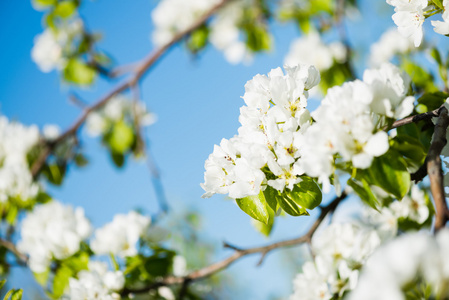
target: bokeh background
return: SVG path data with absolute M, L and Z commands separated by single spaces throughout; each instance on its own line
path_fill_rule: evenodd
M 203 200 L 200 184 L 203 180 L 204 162 L 213 149 L 213 145 L 237 133 L 239 108 L 243 103 L 244 84 L 256 74 L 266 74 L 271 69 L 282 65 L 292 40 L 300 35 L 296 25 L 272 22 L 271 26 L 275 42 L 274 49 L 269 53 L 256 56 L 252 63 L 247 65 L 230 65 L 220 52 L 210 47 L 196 56 L 188 53 L 183 45 L 176 46 L 156 65 L 142 82 L 142 97 L 149 109 L 157 115 L 158 121 L 146 130 L 145 135 L 150 144 L 150 151 L 161 172 L 162 181 L 172 214 L 179 214 L 187 210 L 196 211 L 202 218 L 200 234 L 217 248 L 213 261 L 226 257 L 232 252 L 221 247 L 223 240 L 243 248 L 297 236 L 304 232 L 313 221 L 316 211 L 310 217 L 292 218 L 278 218 L 271 237 L 267 239 L 253 229 L 247 216 L 233 202 L 219 195 Z M 34 10 L 30 1 L 0 1 L 0 113 L 26 124 L 37 124 L 41 129 L 44 124 L 57 124 L 64 130 L 80 115 L 80 109 L 68 101 L 68 95 L 73 91 L 90 104 L 113 87 L 114 81 L 99 80 L 92 88 L 75 90 L 61 82 L 57 73 L 42 73 L 32 61 L 30 55 L 34 37 L 43 31 L 42 13 Z M 91 163 L 83 169 L 71 168 L 62 187 L 49 186 L 50 194 L 60 201 L 84 208 L 96 228 L 110 221 L 114 215 L 139 208 L 149 214 L 157 213 L 158 207 L 148 168 L 143 161 L 129 160 L 124 168 L 120 170 L 113 166 L 107 153 L 98 139 L 92 139 L 82 131 L 82 146 Z M 117 66 L 139 60 L 152 51 L 150 36 L 153 27 L 150 15 L 157 2 L 149 0 L 105 0 L 89 1 L 85 0 L 80 11 L 90 31 L 99 32 L 104 36 L 98 46 L 114 58 Z M 233 299 L 269 299 L 284 298 L 290 294 L 294 274 L 300 271 L 301 248 L 292 250 L 281 250 L 268 256 L 261 267 L 256 267 L 258 256 L 243 259 L 224 271 L 231 280 L 229 291 Z M 394 26 L 391 17 L 393 9 L 383 1 L 362 0 L 360 14 L 354 13 L 346 24 L 351 45 L 361 52 L 356 58 L 358 74 L 362 73 L 370 46 L 388 28 Z M 29 271 L 16 267 L 9 283 L 17 288 L 25 288 L 25 299 L 35 299 L 40 292 Z M 309 103 L 311 111 L 319 104 L 312 99 Z M 345 204 L 349 209 L 355 203 L 350 201 Z M 337 38 L 331 34 L 326 39 L 332 40 Z

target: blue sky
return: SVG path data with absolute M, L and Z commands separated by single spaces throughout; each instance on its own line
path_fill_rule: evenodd
M 243 103 L 244 84 L 256 74 L 264 73 L 283 64 L 283 58 L 288 51 L 290 41 L 299 34 L 293 24 L 273 24 L 275 46 L 272 52 L 257 56 L 251 65 L 231 65 L 226 62 L 222 54 L 210 47 L 196 58 L 188 54 L 182 46 L 175 47 L 156 66 L 142 82 L 142 95 L 149 108 L 158 116 L 158 121 L 146 130 L 152 153 L 161 171 L 163 182 L 171 208 L 178 211 L 188 207 L 196 207 L 204 217 L 204 232 L 217 245 L 225 240 L 241 247 L 249 247 L 299 235 L 306 230 L 313 218 L 284 218 L 279 220 L 271 238 L 267 240 L 253 230 L 248 217 L 231 201 L 217 195 L 209 199 L 201 199 L 202 191 L 199 185 L 203 180 L 204 162 L 217 143 L 223 138 L 229 138 L 237 133 L 239 108 Z M 31 60 L 30 55 L 34 37 L 42 31 L 42 13 L 34 10 L 29 1 L 0 1 L 0 38 L 3 46 L 0 52 L 0 113 L 26 124 L 57 124 L 66 129 L 80 113 L 78 108 L 70 104 L 67 97 L 72 88 L 61 83 L 57 73 L 42 73 Z M 111 220 L 114 214 L 127 212 L 137 207 L 143 208 L 151 214 L 158 210 L 148 171 L 144 163 L 130 160 L 124 169 L 118 170 L 113 167 L 105 150 L 97 139 L 91 139 L 82 131 L 82 140 L 85 151 L 91 163 L 84 169 L 71 169 L 62 187 L 48 187 L 56 199 L 77 206 L 82 206 L 95 226 L 100 226 Z M 102 32 L 103 36 L 100 47 L 115 58 L 118 65 L 134 62 L 148 54 L 152 48 L 150 37 L 152 27 L 150 13 L 156 1 L 146 0 L 99 0 L 95 1 L 83 1 L 81 12 L 90 30 Z M 258 257 L 246 259 L 235 264 L 227 271 L 237 276 L 247 292 L 238 296 L 234 299 L 267 299 L 270 294 L 288 295 L 291 287 L 292 274 L 285 274 L 285 265 L 281 262 L 279 254 L 269 255 L 262 267 L 255 268 Z M 360 49 L 367 51 L 370 40 L 375 42 L 384 30 L 394 25 L 391 19 L 392 8 L 376 4 L 372 1 L 364 0 L 362 7 L 363 19 L 357 19 L 349 25 L 351 43 Z M 100 80 L 91 88 L 75 91 L 86 101 L 92 103 L 112 87 L 115 83 Z M 15 283 L 24 285 L 23 271 L 15 271 Z M 217 253 L 216 259 L 225 257 L 230 251 L 224 250 Z M 311 101 L 312 110 L 319 102 Z M 357 61 L 363 62 L 361 55 Z

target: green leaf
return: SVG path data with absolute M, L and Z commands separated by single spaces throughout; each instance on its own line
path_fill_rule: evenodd
M 123 167 L 125 160 L 125 156 L 123 154 L 112 152 L 110 152 L 111 157 L 115 165 L 120 168 Z
M 4 279 L 0 281 L 0 289 L 2 289 L 6 282 L 6 279 Z
M 165 276 L 169 274 L 172 268 L 173 263 L 173 259 L 176 254 L 174 251 L 163 249 L 161 249 L 153 255 L 147 258 L 146 259 L 144 265 L 146 271 L 153 277 L 161 277 Z
M 51 196 L 44 192 L 39 192 L 35 199 L 37 203 L 41 203 L 41 204 L 49 202 L 52 199 Z
M 124 154 L 130 149 L 134 142 L 135 137 L 134 132 L 132 127 L 122 120 L 121 120 L 114 124 L 111 131 L 106 138 L 106 142 L 107 142 L 112 152 L 120 154 Z
M 417 100 L 419 104 L 425 107 L 426 109 L 421 108 L 420 114 L 421 113 L 422 113 L 434 110 L 438 108 L 445 103 L 446 100 L 449 96 L 449 94 L 442 92 L 435 92 L 433 93 L 425 93 Z
M 426 155 L 426 151 L 425 147 L 421 144 L 420 140 L 414 137 L 406 135 L 399 135 L 399 133 L 394 139 L 392 147 L 396 150 L 403 156 L 411 159 L 418 165 L 423 165 Z
M 246 40 L 246 44 L 249 49 L 254 52 L 257 52 L 265 50 L 269 50 L 271 46 L 271 39 L 270 35 L 267 30 L 263 26 L 253 22 L 249 23 L 245 26 Z
M 284 192 L 293 200 L 298 204 L 304 208 L 309 209 L 313 209 L 321 204 L 322 198 L 322 194 L 320 189 L 318 185 L 314 180 L 309 177 L 302 177 L 302 181 L 295 185 L 293 190 Z
M 57 0 L 33 0 L 33 4 L 39 8 L 47 8 L 47 7 L 55 5 L 57 2 Z
M 93 68 L 85 64 L 82 60 L 75 58 L 69 60 L 63 72 L 64 78 L 67 81 L 75 84 L 84 85 L 88 85 L 92 84 L 97 75 L 97 71 Z
M 59 299 L 63 294 L 69 282 L 69 278 L 75 275 L 71 269 L 69 267 L 65 266 L 61 266 L 56 272 L 56 273 L 53 280 L 53 297 L 57 299 Z
M 56 15 L 62 18 L 67 18 L 73 14 L 76 11 L 77 7 L 76 3 L 74 1 L 66 0 L 67 1 L 62 1 L 58 3 L 54 11 L 55 15 Z
M 50 271 L 48 268 L 47 271 L 39 273 L 33 273 L 36 280 L 41 286 L 45 287 L 47 284 L 48 278 L 49 280 Z
M 432 56 L 437 63 L 437 64 L 441 66 L 442 64 L 443 66 L 443 64 L 440 53 L 439 52 L 437 48 L 435 47 L 433 47 L 430 51 L 431 56 Z M 435 0 L 437 1 L 439 0 Z
M 13 225 L 15 224 L 18 213 L 18 209 L 16 205 L 11 205 L 8 211 L 6 216 L 6 220 L 9 224 Z
M 406 195 L 410 188 L 411 183 L 410 179 L 410 175 L 406 167 L 406 163 L 401 155 L 395 149 L 390 149 L 387 153 L 380 157 L 375 158 L 371 166 L 368 170 L 371 182 L 393 195 L 399 200 L 400 200 Z
M 278 200 L 276 200 L 280 197 L 282 197 L 281 193 L 277 190 L 270 186 L 267 186 L 263 193 L 266 201 L 270 208 L 275 212 L 277 212 L 278 208 Z
M 251 219 L 252 222 L 251 222 L 255 229 L 262 234 L 267 237 L 269 236 L 272 230 L 274 223 L 274 212 L 272 217 L 270 217 L 268 224 L 265 224 L 254 219 Z M 269 210 L 272 212 L 273 212 L 271 209 Z
M 371 207 L 376 210 L 380 209 L 379 208 L 379 203 L 378 201 L 372 192 L 370 187 L 366 180 L 362 178 L 360 182 L 352 178 L 350 178 L 347 182 L 348 185 L 353 188 L 354 191 L 361 199 L 363 201 Z
M 236 200 L 237 204 L 240 208 L 242 210 L 250 216 L 255 219 L 265 224 L 269 223 L 270 216 L 269 211 L 269 207 L 265 199 L 263 191 L 262 191 L 257 195 L 249 196 L 242 198 Z
M 79 153 L 75 155 L 74 160 L 75 164 L 79 167 L 83 167 L 87 165 L 89 161 L 88 162 L 87 157 L 82 154 Z
M 11 298 L 11 300 L 20 300 L 22 299 L 23 291 L 22 289 L 17 289 L 19 290 L 15 290 L 12 295 Z
M 441 0 L 433 0 L 433 2 L 435 5 L 437 7 L 441 9 L 444 9 L 444 7 Z
M 55 185 L 61 185 L 66 172 L 66 166 L 64 165 L 55 164 L 45 165 L 42 171 L 42 172 L 49 181 L 51 183 Z
M 280 206 L 284 211 L 290 215 L 294 216 L 309 215 L 309 214 L 306 209 L 299 204 L 294 200 L 284 193 L 283 192 L 283 197 L 278 198 L 278 202 Z
M 209 33 L 209 28 L 205 25 L 203 25 L 196 30 L 191 33 L 189 37 L 187 42 L 187 46 L 194 54 L 204 48 L 207 44 Z
M 10 299 L 11 295 L 13 294 L 15 290 L 13 289 L 11 290 L 9 290 L 4 297 L 3 300 L 7 300 Z
M 413 83 L 415 84 L 417 88 L 422 89 L 427 92 L 433 92 L 438 91 L 438 89 L 433 82 L 434 82 L 432 75 L 420 66 L 408 60 L 404 60 L 402 64 L 402 69 L 408 73 L 411 78 Z
M 77 273 L 82 270 L 88 270 L 89 256 L 88 254 L 84 252 L 80 252 L 78 255 L 70 257 L 63 261 L 63 265 L 66 267 L 70 268 L 73 272 L 73 273 Z

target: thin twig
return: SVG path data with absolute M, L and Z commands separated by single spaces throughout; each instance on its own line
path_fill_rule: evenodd
M 187 280 L 194 281 L 206 278 L 228 267 L 241 258 L 253 254 L 260 254 L 264 257 L 269 253 L 274 250 L 281 248 L 296 246 L 307 242 L 311 240 L 313 235 L 319 226 L 328 214 L 334 212 L 338 205 L 347 197 L 347 193 L 342 193 L 342 195 L 336 198 L 328 205 L 322 208 L 319 216 L 309 229 L 307 233 L 297 238 L 274 243 L 265 246 L 245 249 L 241 249 L 225 243 L 225 246 L 234 250 L 232 255 L 225 259 L 198 270 L 192 272 L 183 277 L 169 276 L 149 285 L 144 287 L 133 289 L 125 289 L 122 293 L 122 295 L 127 295 L 131 293 L 135 294 L 144 293 L 162 286 L 167 286 L 177 284 L 183 284 Z
M 15 255 L 23 264 L 27 264 L 28 260 L 28 256 L 20 252 L 12 242 L 2 239 L 0 239 L 0 246 L 5 248 L 7 249 Z
M 449 219 L 449 213 L 444 191 L 444 184 L 442 166 L 441 158 L 440 157 L 442 150 L 447 143 L 446 136 L 447 129 L 449 125 L 449 119 L 448 110 L 443 106 L 440 111 L 438 120 L 435 129 L 432 142 L 427 157 L 427 171 L 429 176 L 431 192 L 435 203 L 436 211 L 435 225 L 434 226 L 436 232 L 443 228 Z
M 47 158 L 52 152 L 56 145 L 60 143 L 70 136 L 75 135 L 87 118 L 90 113 L 102 107 L 112 98 L 116 95 L 123 92 L 136 85 L 139 80 L 149 71 L 170 48 L 180 41 L 187 35 L 201 26 L 214 14 L 223 6 L 232 0 L 222 0 L 210 9 L 195 22 L 185 30 L 181 31 L 174 36 L 171 41 L 157 49 L 137 64 L 131 77 L 127 80 L 119 84 L 114 88 L 102 97 L 94 104 L 86 108 L 79 118 L 63 133 L 55 140 L 50 144 L 45 145 L 46 150 L 42 151 L 40 155 L 31 168 L 31 172 L 34 178 L 39 174 Z
M 438 117 L 439 115 L 439 111 L 444 107 L 442 104 L 442 106 L 432 111 L 412 116 L 396 121 L 395 121 L 389 129 L 392 129 L 400 127 L 408 124 L 415 123 L 425 120 L 429 120 L 433 118 L 434 117 Z

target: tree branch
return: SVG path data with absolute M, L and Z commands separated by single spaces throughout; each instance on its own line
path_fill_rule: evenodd
M 2 239 L 0 239 L 0 246 L 5 248 L 14 254 L 23 264 L 27 264 L 28 262 L 28 256 L 20 252 L 12 242 Z
M 253 254 L 261 254 L 263 259 L 269 252 L 281 248 L 296 246 L 310 241 L 313 235 L 326 216 L 331 213 L 333 213 L 340 203 L 342 201 L 347 197 L 347 193 L 342 193 L 342 195 L 336 198 L 328 205 L 322 208 L 319 216 L 310 228 L 307 233 L 297 238 L 274 243 L 265 246 L 245 249 L 238 248 L 225 243 L 226 247 L 235 250 L 232 255 L 225 259 L 198 270 L 192 272 L 185 276 L 180 277 L 170 276 L 164 278 L 150 285 L 144 287 L 133 289 L 125 289 L 122 293 L 122 295 L 145 293 L 158 287 L 184 283 L 199 280 L 210 276 L 228 267 L 241 258 Z
M 392 129 L 396 128 L 412 123 L 416 123 L 425 120 L 429 120 L 433 118 L 434 117 L 438 117 L 440 113 L 440 111 L 444 106 L 443 104 L 442 106 L 432 111 L 412 116 L 396 121 L 393 124 L 389 129 Z
M 157 49 L 137 64 L 133 71 L 133 75 L 127 80 L 119 84 L 95 103 L 85 109 L 78 119 L 63 133 L 55 140 L 45 145 L 45 149 L 40 154 L 40 155 L 31 168 L 31 172 L 34 178 L 36 178 L 40 172 L 47 158 L 58 144 L 62 142 L 68 137 L 76 134 L 78 130 L 85 121 L 90 113 L 102 107 L 114 96 L 129 89 L 136 84 L 167 51 L 186 36 L 207 22 L 209 18 L 219 10 L 222 6 L 233 0 L 222 0 L 206 12 L 190 26 L 184 30 L 176 34 L 171 41 Z
M 427 157 L 427 172 L 429 176 L 431 192 L 435 203 L 436 211 L 435 225 L 434 226 L 436 232 L 444 227 L 449 218 L 449 212 L 445 197 L 442 166 L 441 158 L 440 157 L 442 150 L 447 143 L 446 136 L 447 129 L 449 125 L 449 118 L 448 111 L 444 106 L 440 110 L 439 117 L 435 129 L 432 142 Z

